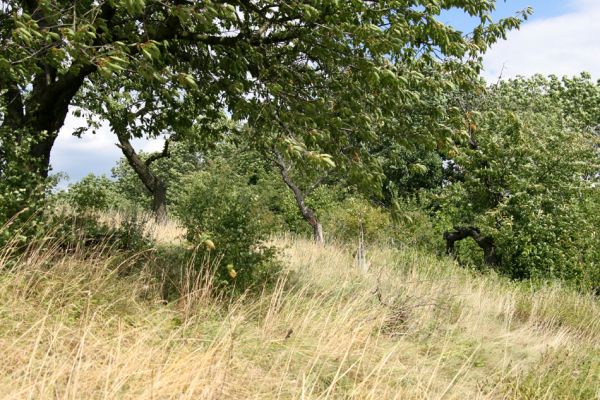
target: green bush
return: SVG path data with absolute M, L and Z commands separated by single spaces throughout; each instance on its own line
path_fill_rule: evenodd
M 419 197 L 414 196 L 410 197 L 402 198 L 394 201 L 392 209 L 393 226 L 391 236 L 392 244 L 398 247 L 415 247 L 439 255 L 444 253 L 445 247 L 442 239 L 443 227 L 434 216 L 431 210 L 432 206 L 428 198 L 419 199 Z
M 148 229 L 149 216 L 134 209 L 123 213 L 124 217 L 117 225 L 109 220 L 98 218 L 98 214 L 92 213 L 73 214 L 68 211 L 52 214 L 45 217 L 46 225 L 46 233 L 60 241 L 64 247 L 72 247 L 85 246 L 89 247 L 102 246 L 108 246 L 117 249 L 136 252 L 154 247 L 154 242 Z
M 104 176 L 97 176 L 93 174 L 89 174 L 77 182 L 71 185 L 68 190 L 65 197 L 69 205 L 79 212 L 92 211 L 104 211 L 110 208 L 113 204 L 116 196 L 114 188 L 114 183 Z
M 380 241 L 385 241 L 390 237 L 392 227 L 390 213 L 380 207 L 373 206 L 368 200 L 357 196 L 353 196 L 337 203 L 336 207 L 331 207 L 329 211 L 324 214 L 322 221 L 327 236 L 343 241 L 350 242 L 357 242 L 362 228 L 366 244 Z
M 380 206 L 358 195 L 354 195 L 332 204 L 324 215 L 322 220 L 326 235 L 337 240 L 350 243 L 356 243 L 359 237 L 361 226 L 363 231 L 365 242 L 368 245 L 378 244 L 396 247 L 414 247 L 440 255 L 443 251 L 443 244 L 441 240 L 441 227 L 437 222 L 427 211 L 425 206 L 421 204 L 414 198 L 395 199 L 392 209 Z
M 193 174 L 184 179 L 174 211 L 187 230 L 187 239 L 198 247 L 203 254 L 196 258 L 200 261 L 207 256 L 221 260 L 217 274 L 217 282 L 221 287 L 235 285 L 236 289 L 242 290 L 254 284 L 269 281 L 277 270 L 276 249 L 265 243 L 274 229 L 273 216 L 262 203 L 252 186 L 248 185 L 244 177 L 236 174 L 228 164 L 220 163 L 212 163 L 204 171 Z

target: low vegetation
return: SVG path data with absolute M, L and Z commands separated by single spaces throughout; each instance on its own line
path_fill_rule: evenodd
M 113 250 L 107 244 L 91 249 L 80 247 L 68 251 L 52 239 L 34 244 L 18 257 L 11 257 L 11 247 L 2 248 L 0 287 L 0 344 L 3 350 L 0 377 L 0 398 L 52 398 L 257 399 L 294 398 L 317 399 L 355 398 L 366 399 L 409 398 L 454 399 L 593 399 L 600 395 L 600 306 L 595 298 L 553 284 L 533 291 L 528 285 L 509 281 L 492 273 L 483 274 L 412 249 L 394 250 L 387 247 L 368 247 L 369 272 L 360 273 L 349 250 L 335 244 L 318 245 L 301 238 L 288 236 L 271 239 L 273 244 L 285 250 L 280 254 L 285 266 L 271 285 L 253 287 L 239 296 L 216 290 L 212 260 L 206 259 L 201 269 L 167 260 L 159 253 L 177 244 L 182 230 L 174 226 L 162 230 L 157 248 L 130 254 Z M 163 271 L 174 268 L 177 273 L 165 278 Z M 170 299 L 164 296 L 166 285 L 173 291 Z

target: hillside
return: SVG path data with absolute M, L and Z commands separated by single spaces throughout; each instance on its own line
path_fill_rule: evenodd
M 278 238 L 288 267 L 274 288 L 232 299 L 212 297 L 210 279 L 187 270 L 187 279 L 177 283 L 184 297 L 165 305 L 160 298 L 160 282 L 152 276 L 157 266 L 150 254 L 121 258 L 107 247 L 90 254 L 81 250 L 66 255 L 57 246 L 31 251 L 0 276 L 0 398 L 7 399 L 349 399 L 595 399 L 600 397 L 600 305 L 597 300 L 554 287 L 534 291 L 491 274 L 480 274 L 460 268 L 453 263 L 423 255 L 411 250 L 369 249 L 370 271 L 364 276 L 353 266 L 352 251 L 336 245 L 319 246 L 302 239 Z M 0 258 L 1 269 L 9 267 L 5 251 Z

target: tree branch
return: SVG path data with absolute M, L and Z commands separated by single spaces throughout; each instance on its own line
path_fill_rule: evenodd
M 478 227 L 454 227 L 454 231 L 450 232 L 445 232 L 443 236 L 446 241 L 446 253 L 449 255 L 455 255 L 455 242 L 471 237 L 484 252 L 484 262 L 486 265 L 495 266 L 499 264 L 499 258 L 493 238 L 490 236 L 482 236 Z
M 139 156 L 131 144 L 128 135 L 121 132 L 115 132 L 119 141 L 117 145 L 122 151 L 131 167 L 132 167 L 144 185 L 150 193 L 154 193 L 157 187 L 157 178 Z
M 165 158 L 170 157 L 169 147 L 170 141 L 169 139 L 166 139 L 164 145 L 162 152 L 159 152 L 152 154 L 146 159 L 145 164 L 148 168 L 154 162 L 162 158 Z

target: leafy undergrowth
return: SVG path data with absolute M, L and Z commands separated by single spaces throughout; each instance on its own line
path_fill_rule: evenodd
M 534 291 L 490 274 L 477 274 L 410 250 L 370 249 L 370 269 L 366 276 L 355 269 L 351 253 L 336 245 L 318 246 L 300 239 L 277 238 L 289 266 L 275 286 L 234 298 L 213 295 L 210 275 L 197 273 L 183 266 L 160 264 L 151 252 L 128 256 L 103 248 L 90 253 L 82 250 L 66 253 L 58 245 L 34 249 L 16 261 L 0 255 L 0 398 L 121 399 L 580 399 L 596 399 L 600 394 L 600 305 L 597 299 L 554 286 Z M 161 299 L 163 281 L 156 272 L 162 268 L 181 268 L 181 281 L 171 283 L 179 292 L 179 300 L 167 303 Z

